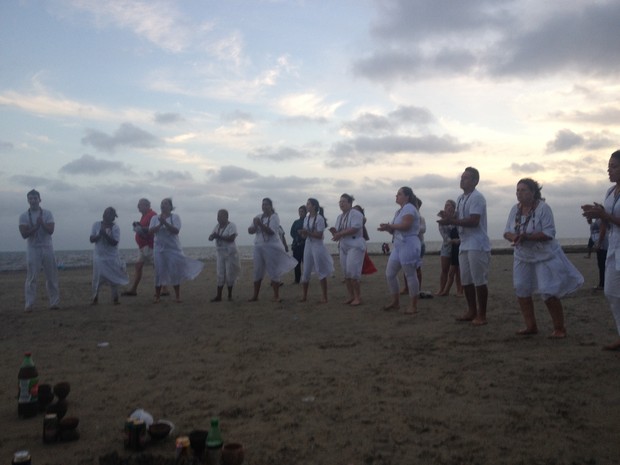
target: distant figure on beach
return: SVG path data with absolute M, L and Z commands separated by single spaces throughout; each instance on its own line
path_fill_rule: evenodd
M 159 303 L 162 293 L 162 286 L 170 285 L 174 288 L 176 302 L 181 304 L 180 286 L 181 282 L 195 279 L 200 273 L 204 267 L 203 262 L 184 256 L 178 235 L 181 228 L 181 218 L 173 212 L 174 208 L 171 198 L 165 198 L 160 203 L 161 213 L 152 217 L 149 226 L 149 233 L 154 234 L 155 288 L 155 294 L 154 303 Z
M 587 254 L 584 258 L 590 259 L 595 243 L 598 239 L 600 232 L 600 223 L 595 222 L 591 219 L 586 219 L 589 226 L 589 234 L 587 246 Z
M 565 255 L 555 237 L 555 227 L 553 214 L 551 209 L 541 196 L 541 186 L 532 178 L 523 178 L 517 183 L 516 192 L 518 203 L 511 208 L 505 228 L 504 237 L 514 248 L 513 283 L 520 308 L 525 324 L 525 328 L 517 331 L 517 335 L 532 335 L 538 332 L 532 295 L 540 294 L 550 314 L 553 324 L 553 331 L 549 337 L 554 338 L 566 338 L 566 331 L 561 298 L 577 290 L 584 282 L 583 277 Z
M 138 210 L 141 214 L 140 220 L 133 222 L 133 230 L 135 233 L 135 240 L 138 246 L 138 254 L 135 265 L 135 273 L 133 283 L 129 289 L 121 293 L 122 296 L 137 296 L 137 288 L 142 278 L 144 265 L 147 263 L 153 263 L 153 256 L 154 238 L 153 234 L 149 233 L 149 229 L 151 218 L 157 215 L 155 211 L 151 209 L 151 204 L 149 200 L 145 198 L 141 198 L 138 202 L 137 206 Z
M 417 271 L 421 258 L 420 223 L 420 217 L 417 207 L 417 198 L 410 187 L 404 186 L 397 191 L 396 202 L 400 207 L 396 212 L 392 223 L 380 223 L 378 230 L 387 232 L 393 235 L 394 250 L 389 256 L 386 268 L 386 280 L 392 297 L 391 302 L 384 306 L 382 310 L 396 310 L 400 308 L 398 273 L 403 269 L 410 299 L 408 307 L 403 313 L 408 314 L 413 314 L 417 312 L 417 305 L 419 294 L 419 284 Z
M 439 291 L 434 295 L 441 296 L 448 296 L 453 282 L 456 281 L 457 292 L 457 296 L 463 296 L 463 291 L 460 279 L 459 256 L 460 241 L 457 227 L 453 225 L 442 225 L 438 225 L 440 234 L 442 238 L 442 245 L 440 251 L 440 258 L 441 270 Z M 456 213 L 456 202 L 450 199 L 446 201 L 443 212 L 449 217 L 454 217 Z
M 377 269 L 372 261 L 369 256 L 368 252 L 366 247 L 364 255 L 364 259 L 362 269 L 362 275 L 369 275 L 377 272 Z M 369 237 L 366 226 L 367 219 L 365 215 L 365 209 L 360 205 L 356 205 L 352 208 L 358 211 L 363 214 L 363 237 L 365 242 L 368 242 L 370 238 Z
M 304 223 L 307 213 L 307 209 L 305 205 L 301 205 L 298 209 L 299 218 L 293 222 L 290 230 L 290 234 L 292 238 L 292 243 L 291 247 L 293 256 L 297 261 L 298 263 L 294 270 L 294 281 L 297 285 L 300 283 L 305 246 L 305 238 L 298 232 L 304 228 Z
M 41 200 L 40 193 L 33 189 L 26 194 L 29 208 L 26 212 L 20 215 L 19 222 L 19 232 L 27 242 L 27 275 L 25 285 L 25 311 L 30 313 L 34 308 L 37 295 L 37 283 L 39 271 L 43 268 L 46 278 L 46 286 L 50 309 L 58 309 L 60 300 L 57 266 L 51 237 L 55 229 L 55 222 L 51 212 L 40 207 Z
M 457 321 L 471 321 L 473 325 L 479 326 L 487 324 L 488 274 L 491 252 L 490 242 L 487 233 L 487 216 L 486 201 L 484 197 L 476 188 L 480 178 L 478 170 L 472 167 L 467 167 L 461 175 L 460 187 L 464 192 L 457 198 L 457 212 L 455 217 L 451 217 L 443 210 L 438 213 L 440 225 L 457 225 L 460 238 L 459 263 L 462 283 L 467 302 L 468 308 L 464 315 L 457 317 Z
M 608 245 L 607 225 L 599 218 L 592 221 L 599 224 L 599 231 L 594 244 L 594 248 L 596 252 L 598 272 L 598 285 L 594 287 L 594 290 L 604 290 L 605 275 L 606 261 Z
M 297 265 L 297 261 L 286 253 L 279 231 L 281 229 L 279 217 L 273 207 L 273 201 L 269 198 L 263 198 L 261 207 L 263 212 L 253 218 L 253 222 L 248 229 L 248 233 L 255 235 L 253 257 L 254 277 L 253 288 L 253 294 L 249 301 L 257 301 L 263 279 L 266 273 L 271 280 L 271 286 L 273 290 L 273 302 L 281 302 L 279 290 L 282 283 L 282 275 L 291 270 Z
M 602 204 L 596 203 L 582 205 L 583 215 L 589 219 L 601 219 L 605 226 L 608 239 L 608 246 L 606 260 L 604 291 L 614 317 L 618 334 L 620 335 L 620 205 L 618 201 L 620 197 L 620 149 L 611 154 L 607 169 L 610 182 L 616 184 L 607 190 Z M 604 350 L 620 350 L 620 337 L 614 342 L 604 346 Z
M 390 252 L 390 247 L 388 243 L 387 242 L 383 242 L 382 245 L 382 252 L 384 255 L 388 255 Z
M 310 276 L 313 271 L 318 276 L 321 289 L 322 297 L 320 303 L 328 303 L 327 288 L 327 278 L 333 274 L 334 270 L 333 260 L 324 243 L 324 232 L 327 226 L 323 213 L 323 209 L 315 198 L 309 198 L 303 210 L 308 212 L 308 215 L 304 217 L 303 226 L 297 233 L 304 239 L 303 273 L 301 277 L 302 291 L 302 295 L 301 302 L 305 302 L 307 298 Z
M 364 225 L 364 215 L 359 211 L 353 207 L 354 197 L 345 193 L 340 197 L 339 206 L 342 212 L 338 217 L 336 221 L 336 226 L 328 229 L 332 235 L 332 240 L 339 243 L 339 252 L 341 269 L 344 274 L 348 297 L 344 303 L 353 306 L 358 306 L 362 304 L 360 283 L 366 248 L 363 231 Z
M 127 275 L 125 263 L 121 261 L 120 255 L 118 249 L 118 245 L 120 238 L 120 228 L 114 223 L 117 216 L 116 210 L 112 207 L 109 207 L 104 210 L 101 221 L 96 221 L 92 226 L 90 238 L 90 242 L 95 244 L 93 256 L 92 301 L 92 305 L 97 305 L 100 286 L 103 284 L 109 284 L 111 288 L 112 299 L 114 305 L 120 304 L 119 297 L 118 286 L 128 284 L 129 280 Z
M 224 285 L 227 284 L 228 296 L 228 300 L 232 301 L 232 292 L 234 284 L 240 273 L 240 261 L 238 251 L 235 240 L 238 234 L 235 224 L 229 221 L 229 215 L 228 211 L 224 209 L 220 209 L 217 214 L 217 223 L 208 239 L 210 241 L 216 240 L 216 255 L 217 294 L 210 302 L 218 302 L 222 300 L 222 293 Z

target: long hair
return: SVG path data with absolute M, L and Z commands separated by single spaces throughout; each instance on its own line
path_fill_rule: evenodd
M 541 195 L 542 185 L 541 185 L 536 181 L 531 178 L 524 178 L 520 180 L 519 180 L 517 184 L 525 184 L 534 194 L 534 199 L 537 200 L 544 200 Z

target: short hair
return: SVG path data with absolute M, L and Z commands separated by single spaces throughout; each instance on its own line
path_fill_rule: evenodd
M 464 171 L 468 172 L 473 175 L 473 179 L 477 185 L 480 179 L 480 175 L 478 170 L 476 168 L 472 167 L 466 167 Z
M 349 204 L 352 204 L 355 199 L 354 197 L 346 193 L 343 193 L 341 196 L 341 198 L 345 198 Z
M 141 198 L 138 203 L 144 203 L 148 206 L 150 207 L 151 205 L 151 203 L 149 199 L 145 198 Z
M 107 211 L 111 211 L 109 212 L 113 213 L 114 218 L 117 218 L 118 216 L 115 208 L 110 206 L 111 207 L 107 207 L 104 211 L 104 214 Z
M 40 194 L 37 190 L 33 189 L 27 193 L 27 197 L 32 195 L 36 195 L 40 201 L 41 197 Z

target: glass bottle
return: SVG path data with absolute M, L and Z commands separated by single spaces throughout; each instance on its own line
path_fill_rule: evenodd
M 18 374 L 18 415 L 23 418 L 33 417 L 37 414 L 38 408 L 38 372 L 33 361 L 31 352 L 26 352 Z

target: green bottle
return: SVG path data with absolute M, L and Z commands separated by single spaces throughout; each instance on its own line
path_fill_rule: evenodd
M 211 428 L 208 433 L 206 442 L 207 446 L 207 463 L 210 465 L 219 465 L 221 460 L 221 451 L 223 444 L 223 442 L 219 424 L 219 418 L 211 418 Z
M 38 411 L 38 373 L 31 356 L 31 352 L 26 352 L 18 374 L 18 415 L 23 418 L 34 417 Z

